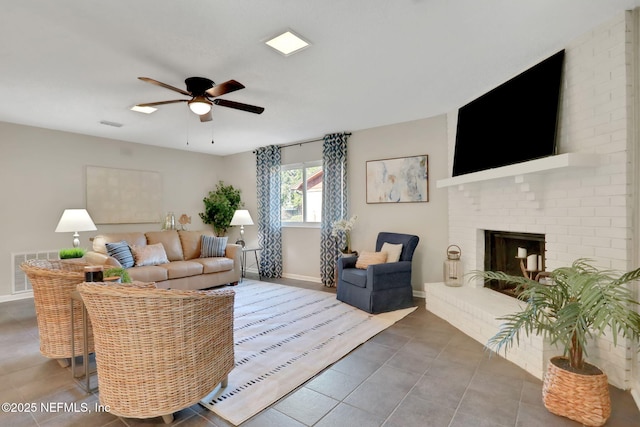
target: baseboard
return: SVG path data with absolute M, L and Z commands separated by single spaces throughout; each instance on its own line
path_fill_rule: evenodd
M 317 283 L 322 283 L 321 279 L 318 277 L 306 276 L 293 274 L 283 273 L 282 277 L 295 280 L 299 280 L 312 282 Z
M 31 298 L 33 298 L 33 291 L 28 291 L 23 293 L 8 295 L 0 295 L 0 303 L 14 301 Z

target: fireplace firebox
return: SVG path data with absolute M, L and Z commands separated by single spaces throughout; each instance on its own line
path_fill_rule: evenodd
M 486 271 L 501 271 L 511 275 L 522 275 L 520 259 L 517 258 L 519 248 L 524 248 L 528 254 L 533 254 L 540 255 L 542 262 L 538 269 L 544 271 L 545 249 L 545 234 L 485 230 L 485 248 L 484 267 Z M 514 285 L 495 280 L 486 283 L 485 286 L 510 296 L 517 297 Z

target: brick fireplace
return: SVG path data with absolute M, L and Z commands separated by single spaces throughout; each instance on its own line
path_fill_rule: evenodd
M 599 267 L 626 271 L 632 267 L 631 163 L 633 159 L 631 147 L 633 87 L 636 83 L 632 77 L 634 16 L 628 11 L 567 45 L 558 128 L 558 150 L 560 154 L 556 159 L 541 159 L 516 167 L 499 168 L 470 177 L 462 176 L 440 180 L 436 186 L 448 190 L 449 218 L 449 242 L 462 247 L 464 272 L 485 269 L 486 231 L 543 236 L 545 266 L 548 271 L 566 265 L 581 257 L 592 258 Z M 496 317 L 518 310 L 520 301 L 485 288 L 481 282 L 467 280 L 462 288 L 450 288 L 438 283 L 425 283 L 426 307 L 483 344 L 497 331 L 500 323 Z M 616 348 L 609 339 L 601 339 L 589 349 L 589 359 L 606 371 L 612 384 L 625 389 L 630 387 L 633 356 L 622 341 Z M 548 358 L 561 352 L 535 337 L 525 340 L 506 357 L 539 378 L 545 370 Z M 450 158 L 454 150 L 457 112 L 448 114 L 448 133 Z

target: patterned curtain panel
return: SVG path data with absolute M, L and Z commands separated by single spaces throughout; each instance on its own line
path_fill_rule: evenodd
M 269 146 L 256 149 L 257 180 L 258 228 L 259 243 L 262 248 L 260 260 L 260 269 L 261 275 L 266 277 L 277 278 L 282 276 L 282 239 L 280 213 L 280 193 L 281 177 L 280 173 L 281 159 L 280 148 L 276 146 Z
M 335 269 L 339 251 L 335 240 L 331 235 L 332 224 L 338 220 L 347 218 L 348 214 L 347 181 L 347 146 L 348 134 L 342 133 L 325 135 L 323 146 L 323 194 L 320 251 L 320 266 L 321 280 L 325 286 L 335 286 Z

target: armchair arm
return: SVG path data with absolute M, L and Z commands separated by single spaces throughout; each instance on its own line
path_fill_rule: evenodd
M 411 261 L 398 261 L 400 262 L 376 264 L 368 266 L 367 271 L 367 287 L 370 287 L 375 290 L 396 288 L 411 285 Z
M 85 255 L 85 259 L 88 264 L 95 265 L 102 265 L 110 267 L 112 266 L 117 267 L 123 267 L 115 258 L 108 255 L 92 251 L 87 251 Z
M 355 268 L 357 257 L 353 256 L 349 256 L 351 257 L 339 257 L 337 261 L 339 269 L 340 268 Z

